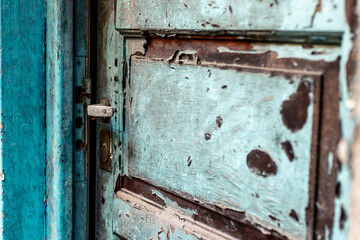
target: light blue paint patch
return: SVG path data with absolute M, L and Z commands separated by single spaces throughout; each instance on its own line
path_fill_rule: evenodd
M 330 232 L 328 226 L 325 226 L 325 240 L 331 240 L 329 238 Z M 318 237 L 321 238 L 320 234 Z
M 333 158 L 333 153 L 330 153 L 328 156 L 328 175 L 332 175 L 331 174 L 333 166 L 334 156 Z

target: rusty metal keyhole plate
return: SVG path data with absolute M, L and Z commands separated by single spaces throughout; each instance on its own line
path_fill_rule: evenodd
M 101 128 L 100 132 L 99 147 L 99 148 L 100 168 L 106 171 L 111 172 L 112 172 L 112 145 L 111 147 L 112 141 L 112 136 L 110 130 L 109 130 L 106 128 Z

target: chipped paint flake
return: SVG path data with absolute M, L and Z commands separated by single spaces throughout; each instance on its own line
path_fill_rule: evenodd
M 328 156 L 328 175 L 331 175 L 333 167 L 333 165 L 334 157 L 332 153 L 331 152 Z
M 342 163 L 346 165 L 348 165 L 349 155 L 349 146 L 346 140 L 345 139 L 341 139 L 338 144 L 337 146 L 337 150 L 336 152 L 337 156 Z

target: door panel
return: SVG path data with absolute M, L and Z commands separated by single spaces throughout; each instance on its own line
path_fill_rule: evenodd
M 116 239 L 313 239 L 317 214 L 315 205 L 319 183 L 324 184 L 324 164 L 327 149 L 319 147 L 321 141 L 330 141 L 329 129 L 336 132 L 338 125 L 330 116 L 336 116 L 337 86 L 341 34 L 335 31 L 342 28 L 338 8 L 328 1 L 323 1 L 321 11 L 314 1 L 305 1 L 300 4 L 314 10 L 303 12 L 294 7 L 298 2 L 259 1 L 255 3 L 234 1 L 211 2 L 137 1 L 117 0 L 115 8 L 100 16 L 108 19 L 100 28 L 108 38 L 99 40 L 99 69 L 98 100 L 108 98 L 115 113 L 112 118 L 100 120 L 98 126 L 98 151 L 100 156 L 101 133 L 105 128 L 111 136 L 111 160 L 105 169 L 99 156 L 97 178 L 97 239 L 109 239 L 111 235 Z M 335 13 L 325 21 L 322 11 L 330 8 Z M 321 224 L 327 225 L 331 219 L 325 219 Z M 285 30 L 281 31 L 263 31 L 263 29 Z M 333 204 L 322 199 L 321 204 Z
M 317 133 L 317 126 L 313 126 L 313 112 L 318 115 L 317 106 L 313 105 L 316 81 L 314 77 L 298 76 L 287 79 L 282 75 L 272 76 L 268 73 L 255 73 L 194 65 L 171 64 L 137 57 L 132 57 L 131 64 L 128 110 L 128 175 L 148 181 L 176 192 L 190 194 L 192 199 L 242 212 L 249 222 L 262 224 L 280 231 L 288 231 L 298 238 L 304 238 L 306 234 L 306 209 L 309 200 L 308 196 L 309 173 L 311 158 L 311 137 L 313 128 Z M 288 121 L 286 114 L 296 115 L 300 118 L 296 124 Z
M 190 218 L 234 238 L 257 239 L 310 239 L 313 230 L 317 148 L 319 129 L 321 86 L 323 81 L 333 81 L 334 75 L 329 76 L 327 69 L 338 61 L 339 49 L 335 46 L 313 46 L 310 50 L 303 46 L 279 44 L 250 43 L 236 40 L 205 38 L 198 39 L 166 38 L 148 37 L 144 51 L 141 41 L 130 38 L 125 38 L 125 47 L 128 51 L 125 58 L 127 69 L 123 82 L 125 97 L 122 111 L 125 116 L 123 129 L 124 135 L 121 167 L 122 173 L 116 188 L 117 197 L 132 205 L 133 197 L 129 196 L 129 192 L 157 204 L 164 210 L 172 209 L 185 218 Z M 122 226 L 128 220 L 114 215 L 114 226 Z M 205 229 L 206 234 L 212 232 Z

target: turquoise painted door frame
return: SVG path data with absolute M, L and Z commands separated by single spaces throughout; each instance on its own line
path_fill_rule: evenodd
M 44 1 L 22 0 L 18 1 L 8 0 L 0 0 L 0 44 L 1 48 L 0 59 L 1 64 L 0 79 L 1 140 L 0 144 L 1 158 L 0 186 L 2 194 L 0 205 L 1 216 L 0 221 L 0 239 L 87 239 L 87 196 L 86 153 L 84 149 L 73 150 L 73 142 L 84 141 L 85 126 L 73 127 L 74 118 L 83 118 L 82 103 L 78 102 L 74 103 L 74 87 L 79 87 L 87 77 L 88 11 L 88 0 L 52 0 Z M 73 21 L 74 15 L 78 18 Z
M 87 188 L 87 165 L 86 158 L 87 154 L 86 139 L 85 135 L 87 123 L 84 113 L 84 104 L 90 100 L 83 95 L 88 82 L 88 0 L 49 0 L 47 4 L 47 9 L 46 64 L 46 141 L 47 146 L 46 157 L 47 162 L 46 169 L 46 239 L 87 239 Z
M 2 217 L 0 217 L 0 238 L 5 240 L 10 239 L 44 239 L 45 202 L 44 204 L 46 188 L 45 183 L 45 107 L 45 17 L 46 11 L 43 1 L 22 0 L 18 1 L 6 0 L 0 0 L 0 61 L 1 65 L 0 76 L 0 111 L 1 133 L 0 150 L 1 154 L 0 161 L 1 178 L 0 182 L 1 194 L 0 209 Z

